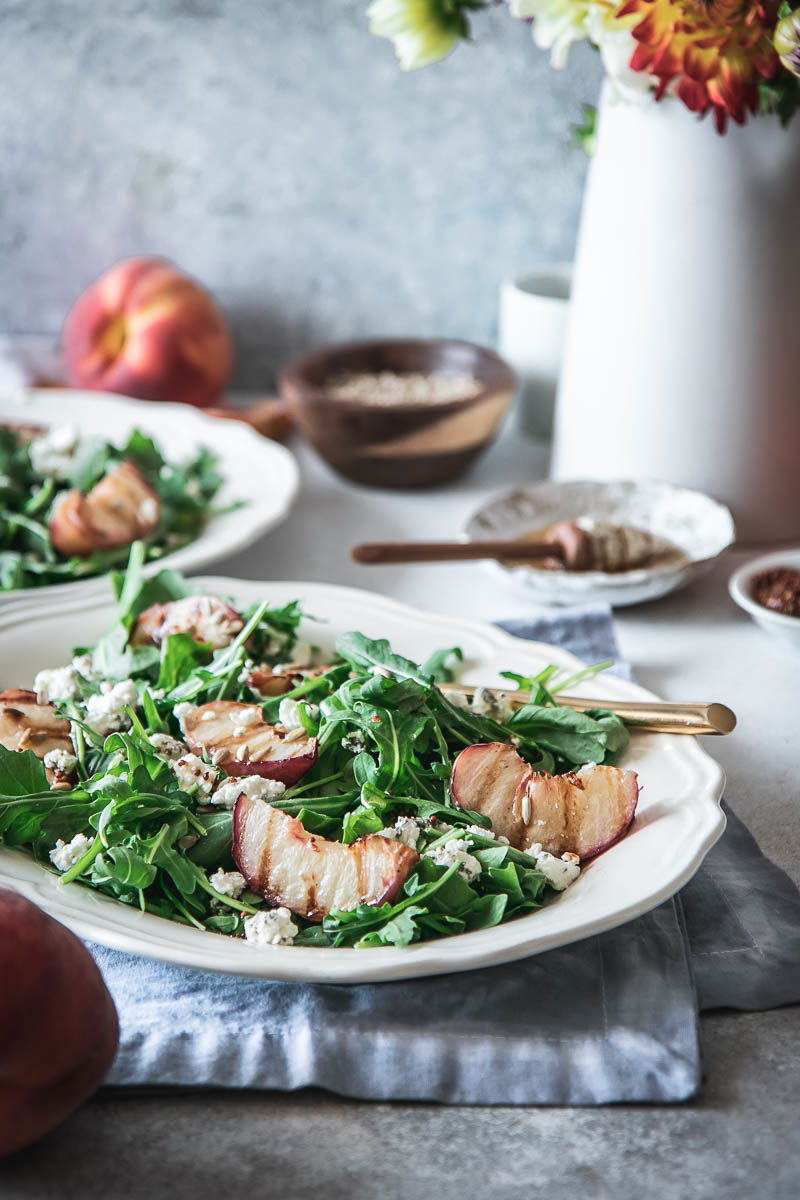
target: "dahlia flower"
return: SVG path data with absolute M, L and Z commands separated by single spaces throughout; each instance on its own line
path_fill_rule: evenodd
M 634 17 L 636 21 L 632 31 L 637 46 L 630 64 L 634 70 L 645 72 L 657 80 L 656 97 L 660 98 L 669 87 L 689 109 L 701 115 L 712 108 L 718 131 L 724 132 L 729 118 L 742 125 L 748 113 L 758 111 L 758 81 L 772 78 L 779 69 L 779 60 L 771 39 L 779 5 L 777 0 L 625 0 L 618 12 L 619 17 Z

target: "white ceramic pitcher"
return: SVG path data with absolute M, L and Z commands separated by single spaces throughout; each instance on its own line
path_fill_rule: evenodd
M 772 117 L 758 117 L 720 137 L 710 120 L 699 121 L 676 100 L 632 104 L 613 100 L 606 91 L 601 104 L 596 152 L 590 167 L 579 238 L 564 361 L 558 396 L 552 471 L 555 478 L 653 478 L 705 490 L 732 507 L 742 541 L 800 540 L 800 118 L 786 130 Z

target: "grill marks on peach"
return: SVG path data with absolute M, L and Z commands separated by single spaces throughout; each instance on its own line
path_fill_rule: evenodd
M 257 706 L 231 701 L 215 701 L 196 708 L 183 719 L 186 742 L 195 753 L 208 752 L 212 759 L 221 749 L 227 753 L 219 764 L 228 776 L 256 774 L 283 782 L 288 786 L 298 781 L 317 761 L 317 741 L 303 732 L 291 741 L 283 728 L 271 725 L 262 718 L 250 723 L 238 717 Z M 237 727 L 243 727 L 245 732 L 236 734 Z
M 584 860 L 605 850 L 626 832 L 634 816 L 639 792 L 636 774 L 609 766 L 595 766 L 558 776 L 535 771 L 521 759 L 512 744 L 488 743 L 466 748 L 456 759 L 451 779 L 451 794 L 455 804 L 481 813 L 490 819 L 495 833 L 507 837 L 514 847 L 524 850 L 538 843 L 548 852 L 558 856 L 570 850 Z
M 312 921 L 318 922 L 334 908 L 353 910 L 358 904 L 379 905 L 394 898 L 418 859 L 417 854 L 405 845 L 371 834 L 348 846 L 308 832 L 299 820 L 265 803 L 242 795 L 236 803 L 233 821 L 233 854 L 236 864 L 251 888 L 274 905 L 281 905 Z
M 15 751 L 30 750 L 41 760 L 50 750 L 63 750 L 69 754 L 73 753 L 69 722 L 57 716 L 52 705 L 37 703 L 35 692 L 19 689 L 8 689 L 0 693 L 0 743 L 8 750 Z M 52 780 L 54 774 L 48 770 L 48 778 Z

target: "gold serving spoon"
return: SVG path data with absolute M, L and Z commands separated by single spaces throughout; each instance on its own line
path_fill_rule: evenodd
M 646 701 L 621 702 L 604 699 L 588 699 L 557 695 L 555 701 L 576 711 L 600 708 L 618 715 L 628 725 L 637 730 L 677 734 L 700 735 L 727 735 L 735 729 L 738 720 L 731 709 L 720 703 L 687 702 L 681 703 Z M 515 707 L 520 707 L 532 700 L 530 693 L 522 691 L 505 692 L 502 688 L 482 689 L 491 692 L 502 692 Z M 437 686 L 444 693 L 458 693 L 472 697 L 476 691 L 476 687 L 458 683 L 442 683 Z

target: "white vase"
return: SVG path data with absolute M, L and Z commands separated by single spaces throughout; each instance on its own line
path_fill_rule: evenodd
M 785 131 L 774 118 L 758 118 L 720 138 L 710 120 L 699 121 L 676 100 L 632 104 L 613 100 L 606 91 L 601 103 L 596 151 L 590 166 L 579 237 L 564 361 L 558 396 L 552 470 L 554 478 L 651 478 L 705 490 L 732 507 L 741 541 L 800 540 L 800 119 Z

